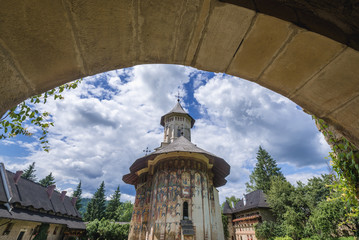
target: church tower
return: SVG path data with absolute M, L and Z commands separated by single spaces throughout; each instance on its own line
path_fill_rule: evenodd
M 196 121 L 182 108 L 179 100 L 174 108 L 168 113 L 161 117 L 160 123 L 164 128 L 164 139 L 160 147 L 150 154 L 136 160 L 130 168 L 130 173 L 123 177 L 124 182 L 134 185 L 136 190 L 136 197 L 130 227 L 129 240 L 185 240 L 189 239 L 204 240 L 220 240 L 224 239 L 223 229 L 217 188 L 226 184 L 225 177 L 230 173 L 230 167 L 225 160 L 194 145 L 191 141 L 191 129 Z

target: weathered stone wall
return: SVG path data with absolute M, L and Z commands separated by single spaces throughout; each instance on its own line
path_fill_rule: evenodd
M 359 148 L 359 128 L 356 122 L 359 115 L 358 75 L 359 47 L 358 9 L 356 0 L 341 1 L 321 0 L 306 1 L 302 0 L 285 1 L 281 0 L 224 0 L 230 3 L 210 0 L 173 1 L 169 0 L 133 1 L 51 1 L 40 0 L 35 3 L 26 0 L 18 2 L 5 1 L 0 9 L 0 15 L 4 20 L 0 22 L 0 113 L 0 117 L 7 110 L 29 97 L 47 90 L 66 82 L 105 71 L 147 63 L 181 64 L 215 72 L 223 72 L 250 80 L 286 96 L 313 114 L 325 120 L 339 130 L 354 144 Z

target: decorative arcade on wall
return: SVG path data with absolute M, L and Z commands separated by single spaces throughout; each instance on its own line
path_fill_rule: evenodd
M 230 173 L 230 167 L 225 160 L 199 148 L 191 142 L 191 130 L 195 121 L 189 114 L 185 112 L 178 101 L 175 107 L 168 113 L 161 118 L 161 124 L 164 128 L 164 140 L 159 147 L 152 153 L 136 160 L 130 168 L 130 173 L 122 177 L 126 183 L 134 185 L 136 189 L 136 196 L 130 229 L 129 240 L 137 239 L 160 240 L 168 239 L 179 240 L 194 239 L 199 240 L 205 239 L 220 240 L 224 239 L 223 229 L 217 187 L 223 186 L 226 182 L 225 177 Z

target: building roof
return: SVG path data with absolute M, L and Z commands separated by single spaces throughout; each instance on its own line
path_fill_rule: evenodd
M 0 205 L 0 217 L 2 218 L 6 218 L 10 219 L 27 221 L 43 223 L 58 224 L 66 225 L 68 228 L 73 229 L 85 229 L 86 227 L 83 221 L 78 219 L 71 219 L 64 217 L 60 216 L 52 215 L 45 213 L 37 212 L 25 209 L 15 208 L 10 212 L 4 207 Z
M 172 110 L 166 114 L 161 117 L 160 125 L 165 126 L 165 117 L 168 115 L 175 113 L 186 115 L 191 119 L 191 126 L 192 128 L 195 122 L 195 120 L 184 110 L 179 101 L 178 101 Z
M 244 200 L 242 199 L 238 201 L 234 208 L 231 208 L 228 204 L 226 200 L 223 211 L 224 214 L 238 213 L 249 210 L 259 208 L 270 208 L 269 205 L 266 200 L 266 197 L 262 190 L 258 190 L 254 191 L 244 195 L 246 199 L 246 203 L 244 206 Z M 226 202 L 228 206 L 227 208 L 226 206 Z
M 5 170 L 5 175 L 4 177 L 0 171 L 0 204 L 9 203 L 14 207 L 7 215 L 4 210 L 0 211 L 0 217 L 13 218 L 19 217 L 19 219 L 26 218 L 31 221 L 31 216 L 34 216 L 33 221 L 38 222 L 34 219 L 53 219 L 55 224 L 58 218 L 65 219 L 69 219 L 67 225 L 71 225 L 72 221 L 76 226 L 81 226 L 76 229 L 85 229 L 85 226 L 81 220 L 81 216 L 74 205 L 72 203 L 72 198 L 65 196 L 62 202 L 61 197 L 61 193 L 54 191 L 50 199 L 46 188 L 39 184 L 27 179 L 20 177 L 16 185 L 14 178 L 15 174 L 9 171 Z M 5 189 L 8 189 L 11 197 L 10 201 L 7 199 Z M 48 213 L 40 214 L 40 211 L 44 211 Z M 54 215 L 56 214 L 62 216 L 60 217 Z
M 226 214 L 231 214 L 233 210 L 230 206 L 228 202 L 226 201 L 224 202 L 223 213 Z
M 148 161 L 153 159 L 157 156 L 162 154 L 166 154 L 172 152 L 183 152 L 198 153 L 203 154 L 210 160 L 210 164 L 214 164 L 212 170 L 214 174 L 213 182 L 215 187 L 223 186 L 226 182 L 225 177 L 229 175 L 230 171 L 230 167 L 228 163 L 223 159 L 198 147 L 183 136 L 181 136 L 168 145 L 162 148 L 157 149 L 156 151 L 150 154 L 138 159 L 131 165 L 130 169 L 130 173 L 124 176 L 123 179 L 124 182 L 135 185 L 137 180 L 136 172 L 144 168 L 148 168 Z

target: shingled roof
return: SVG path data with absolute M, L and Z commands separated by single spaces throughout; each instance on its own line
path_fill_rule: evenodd
M 230 206 L 228 202 L 226 200 L 224 203 L 223 209 L 223 213 L 226 214 L 231 214 L 233 210 Z
M 226 201 L 225 203 L 223 213 L 226 214 L 236 213 L 249 210 L 251 209 L 262 208 L 270 208 L 269 205 L 266 200 L 266 197 L 262 190 L 257 190 L 244 195 L 246 199 L 246 204 L 244 204 L 244 200 L 243 199 L 237 202 L 234 208 L 230 207 Z M 228 206 L 227 208 L 226 206 L 226 202 Z
M 168 145 L 162 148 L 157 149 L 156 151 L 150 154 L 138 159 L 131 165 L 130 169 L 130 173 L 123 177 L 123 181 L 129 184 L 135 185 L 137 180 L 136 172 L 144 168 L 148 167 L 148 161 L 153 159 L 157 156 L 162 154 L 166 154 L 172 152 L 184 152 L 197 153 L 204 154 L 210 161 L 213 166 L 212 170 L 214 174 L 213 182 L 215 187 L 223 186 L 226 182 L 225 177 L 229 175 L 230 171 L 230 167 L 228 163 L 223 159 L 198 147 L 183 136 L 181 136 Z
M 163 116 L 161 118 L 160 124 L 163 126 L 165 126 L 165 118 L 166 116 L 171 114 L 174 113 L 182 114 L 188 116 L 191 120 L 191 127 L 193 127 L 193 126 L 195 122 L 195 121 L 182 107 L 179 101 L 178 101 L 172 110 Z
M 39 222 L 43 222 L 63 224 L 75 229 L 86 229 L 85 224 L 82 222 L 80 214 L 72 203 L 72 199 L 66 195 L 62 202 L 61 193 L 54 191 L 50 199 L 47 190 L 48 189 L 39 184 L 27 179 L 21 177 L 16 184 L 15 181 L 15 174 L 9 171 L 5 170 L 5 177 L 0 170 L 0 204 L 2 205 L 0 208 L 0 218 L 6 218 Z M 13 207 L 11 211 L 9 211 L 3 205 L 7 203 Z M 7 199 L 6 188 L 10 194 L 11 200 Z M 5 169 L 4 165 L 1 163 L 3 169 Z M 47 213 L 42 213 L 39 211 L 44 211 Z

